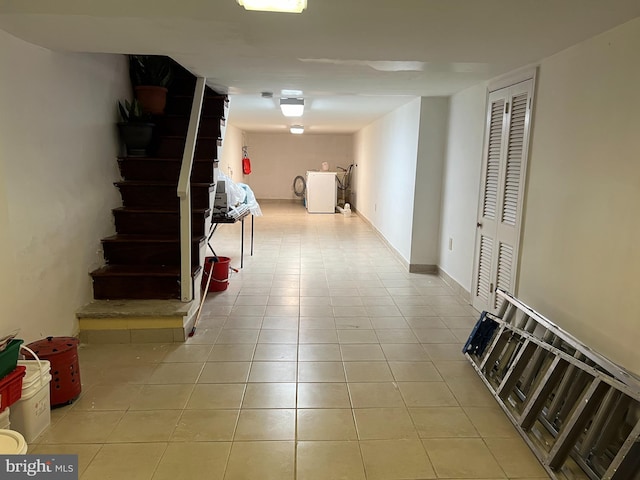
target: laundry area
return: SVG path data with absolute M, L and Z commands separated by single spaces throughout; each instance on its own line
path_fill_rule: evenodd
M 336 172 L 327 171 L 328 169 L 328 164 L 324 163 L 323 168 L 327 167 L 327 170 L 319 170 L 307 171 L 305 178 L 297 177 L 294 181 L 294 190 L 297 196 L 303 196 L 305 206 L 308 213 L 313 214 L 317 213 L 326 214 L 340 213 L 347 217 L 351 215 L 351 206 L 350 202 L 351 188 L 351 172 L 354 166 L 353 164 L 347 169 L 338 166 L 340 170 Z M 301 195 L 297 189 L 298 187 L 295 180 L 303 180 Z
M 352 195 L 356 179 L 357 168 L 353 156 L 353 136 L 346 134 L 331 134 L 315 135 L 307 133 L 303 135 L 277 134 L 251 132 L 244 134 L 242 142 L 246 143 L 251 158 L 252 174 L 242 176 L 244 182 L 250 185 L 258 199 L 265 200 L 289 200 L 303 205 L 309 214 L 328 214 L 341 213 L 347 203 L 352 211 L 354 206 Z M 237 166 L 231 169 L 235 172 L 239 170 Z M 225 166 L 220 169 L 226 173 Z
M 305 205 L 308 213 L 335 213 L 337 202 L 337 185 L 336 172 L 322 171 L 306 171 Z

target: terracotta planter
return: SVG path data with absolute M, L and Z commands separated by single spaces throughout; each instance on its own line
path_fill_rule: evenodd
M 135 91 L 136 97 L 140 103 L 144 113 L 156 114 L 163 114 L 166 104 L 167 88 L 156 86 L 136 86 Z

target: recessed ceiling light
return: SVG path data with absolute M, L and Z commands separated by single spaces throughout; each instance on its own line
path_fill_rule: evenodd
M 284 116 L 289 117 L 297 117 L 302 116 L 304 109 L 304 99 L 298 98 L 280 98 L 280 107 Z
M 282 90 L 281 91 L 281 96 L 284 97 L 302 97 L 303 95 L 303 91 L 299 90 L 294 90 L 284 89 Z
M 300 125 L 294 125 L 290 127 L 290 133 L 295 134 L 302 134 L 304 131 L 304 126 Z
M 237 0 L 239 5 L 243 6 L 247 10 L 292 13 L 300 13 L 307 7 L 307 0 Z

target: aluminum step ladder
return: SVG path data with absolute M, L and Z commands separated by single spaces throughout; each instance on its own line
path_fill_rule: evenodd
M 496 315 L 484 312 L 465 346 L 465 355 L 553 480 L 640 480 L 640 379 L 597 353 L 507 292 L 498 289 L 497 293 L 502 303 Z

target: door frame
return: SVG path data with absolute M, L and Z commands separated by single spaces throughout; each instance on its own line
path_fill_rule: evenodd
M 529 124 L 526 141 L 526 148 L 523 149 L 522 170 L 524 176 L 521 188 L 522 198 L 518 205 L 518 222 L 516 234 L 516 241 L 514 242 L 515 256 L 512 269 L 513 281 L 513 295 L 517 295 L 519 286 L 521 255 L 522 233 L 524 224 L 525 208 L 528 187 L 529 169 L 529 156 L 534 124 L 534 109 L 537 85 L 538 66 L 528 66 L 492 80 L 487 86 L 485 101 L 485 109 L 481 168 L 478 201 L 474 223 L 478 223 L 483 207 L 483 182 L 485 181 L 487 164 L 488 130 L 491 125 L 490 116 L 490 95 L 494 92 L 511 87 L 523 82 L 531 80 L 532 84 L 530 101 L 531 105 L 529 113 Z M 472 272 L 471 297 L 471 302 L 473 306 L 476 296 L 478 280 L 480 238 L 481 230 L 476 224 L 474 239 L 474 251 Z M 496 240 L 494 255 L 498 254 L 499 244 Z M 487 310 L 492 311 L 495 310 L 490 303 Z

